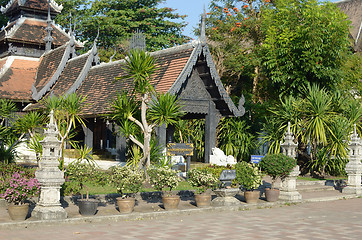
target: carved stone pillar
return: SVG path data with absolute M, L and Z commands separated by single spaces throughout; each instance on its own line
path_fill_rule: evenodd
M 301 194 L 297 191 L 296 186 L 296 180 L 300 173 L 298 164 L 292 171 L 287 178 L 285 178 L 282 182 L 280 195 L 280 199 L 284 200 L 293 201 L 298 201 L 302 199 L 302 198 Z M 285 134 L 284 141 L 285 142 L 281 144 L 282 151 L 284 155 L 294 158 L 296 157 L 296 150 L 295 150 L 298 145 L 299 144 L 294 143 L 294 138 L 292 133 L 290 129 L 290 122 L 288 122 L 288 130 Z
M 345 169 L 347 173 L 348 177 L 348 183 L 346 187 L 341 191 L 344 193 L 362 195 L 361 181 L 362 165 L 361 161 L 362 157 L 361 158 L 362 152 L 362 144 L 361 139 L 358 135 L 356 131 L 356 125 L 354 128 L 354 133 L 352 134 L 349 146 L 350 151 L 349 154 L 349 161 L 346 165 Z
M 64 182 L 64 172 L 59 170 L 59 160 L 58 162 L 59 154 L 59 148 L 58 131 L 53 118 L 53 110 L 50 115 L 50 122 L 47 126 L 47 128 L 45 131 L 45 138 L 41 143 L 43 148 L 43 152 L 40 163 L 39 170 L 35 171 L 35 175 L 38 180 L 40 184 L 40 194 L 39 201 L 33 211 L 32 215 L 36 218 L 42 220 L 63 219 L 67 218 L 67 212 L 61 207 L 60 200 L 60 190 L 61 186 Z

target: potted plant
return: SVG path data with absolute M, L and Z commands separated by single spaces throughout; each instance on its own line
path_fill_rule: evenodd
M 181 180 L 177 174 L 179 172 L 170 168 L 171 167 L 165 166 L 161 167 L 151 166 L 147 171 L 149 175 L 151 184 L 155 189 L 159 191 L 163 191 L 162 201 L 165 209 L 168 210 L 177 209 L 180 201 L 180 197 L 177 195 L 172 195 L 171 191 L 176 187 Z M 164 191 L 166 187 L 170 190 L 168 191 Z
M 275 182 L 279 179 L 283 180 L 290 174 L 293 169 L 297 164 L 297 162 L 295 158 L 290 157 L 280 153 L 278 154 L 268 154 L 263 158 L 259 164 L 260 168 L 268 175 L 272 178 L 271 189 L 268 188 L 265 190 L 266 200 L 270 202 L 278 200 L 280 191 L 275 188 Z
M 138 171 L 135 167 L 129 166 L 119 167 L 121 166 L 116 166 L 111 168 L 112 177 L 111 175 L 111 182 L 116 186 L 117 190 L 121 195 L 121 197 L 116 198 L 118 207 L 121 213 L 129 213 L 133 212 L 135 204 L 135 199 L 134 195 L 139 192 L 144 178 L 142 173 Z
M 262 174 L 258 167 L 254 164 L 253 163 L 249 163 L 242 161 L 244 162 L 238 162 L 235 167 L 236 169 L 236 176 L 235 180 L 245 189 L 244 194 L 245 199 L 247 203 L 257 203 L 258 200 L 260 196 L 260 191 L 256 190 L 262 183 Z
M 211 173 L 206 170 L 208 169 L 191 169 L 188 173 L 188 179 L 187 179 L 191 186 L 196 187 L 197 187 L 197 190 L 195 196 L 195 200 L 197 207 L 206 207 L 210 206 L 211 202 L 211 194 L 207 191 L 210 189 L 216 188 L 219 182 L 218 178 L 216 177 Z
M 18 173 L 16 172 L 9 178 L 3 180 L 2 186 L 7 186 L 5 192 L 1 195 L 6 201 L 10 203 L 8 207 L 8 212 L 12 220 L 25 220 L 29 210 L 29 204 L 24 202 L 28 199 L 35 196 L 39 193 L 40 185 L 37 180 L 38 179 L 32 178 L 28 178 L 21 174 L 22 172 Z
M 98 200 L 89 198 L 89 191 L 87 185 L 86 187 L 86 182 L 93 181 L 97 177 L 98 173 L 94 166 L 90 164 L 86 163 L 81 163 L 80 161 L 76 161 L 67 166 L 65 171 L 67 186 L 73 189 L 66 191 L 70 191 L 76 194 L 76 193 L 80 192 L 81 198 L 77 200 L 78 205 L 80 214 L 87 216 L 94 215 L 97 211 L 98 204 Z M 86 198 L 84 198 L 83 190 L 86 189 Z

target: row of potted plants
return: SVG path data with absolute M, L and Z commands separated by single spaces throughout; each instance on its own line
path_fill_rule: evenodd
M 240 162 L 236 164 L 236 179 L 237 183 L 241 185 L 245 189 L 244 196 L 247 203 L 256 203 L 260 196 L 260 191 L 256 189 L 262 184 L 263 172 L 268 175 L 272 178 L 271 188 L 266 188 L 265 191 L 266 200 L 270 202 L 278 201 L 280 190 L 275 188 L 275 184 L 278 179 L 283 180 L 286 178 L 297 164 L 296 159 L 282 154 L 268 154 L 260 161 L 259 166 L 252 163 Z
M 87 187 L 83 184 L 89 177 L 95 181 L 113 184 L 121 195 L 117 200 L 118 209 L 122 213 L 128 213 L 132 212 L 135 205 L 135 200 L 134 195 L 139 192 L 144 180 L 144 173 L 131 166 L 119 167 L 114 167 L 110 169 L 111 177 L 105 180 L 102 174 L 98 174 L 96 171 L 89 175 L 89 164 L 79 163 L 70 167 L 67 174 L 68 182 L 77 179 L 77 184 L 73 188 L 73 193 L 82 192 L 82 189 Z M 236 182 L 245 189 L 245 198 L 248 203 L 256 202 L 261 193 L 257 190 L 262 183 L 263 174 L 260 169 L 272 177 L 272 184 L 271 191 L 273 191 L 275 183 L 278 178 L 284 179 L 288 175 L 296 165 L 296 160 L 281 154 L 267 154 L 260 163 L 259 167 L 253 164 L 244 162 L 240 162 L 236 164 Z M 39 193 L 39 185 L 35 179 L 26 175 L 15 172 L 10 176 L 0 178 L 0 196 L 4 198 L 15 205 L 21 205 L 27 199 Z M 180 197 L 176 195 L 172 195 L 172 191 L 178 184 L 181 180 L 176 171 L 167 166 L 163 167 L 151 166 L 147 171 L 149 181 L 156 191 L 163 191 L 162 202 L 166 210 L 175 209 L 180 201 Z M 217 188 L 219 182 L 218 177 L 207 169 L 193 169 L 188 172 L 188 181 L 190 185 L 197 188 L 195 196 L 195 200 L 198 207 L 210 206 L 211 196 L 211 189 Z M 94 215 L 97 210 L 98 201 L 88 199 L 88 190 L 87 192 L 87 198 L 83 200 L 83 193 L 82 198 L 78 202 L 80 209 L 80 213 L 86 215 Z M 254 200 L 250 200 L 250 196 L 254 196 Z M 267 201 L 273 201 L 268 198 L 266 193 Z

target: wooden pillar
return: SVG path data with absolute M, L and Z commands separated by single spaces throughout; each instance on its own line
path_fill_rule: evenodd
M 126 155 L 127 147 L 126 138 L 122 135 L 124 134 L 118 133 L 116 136 L 116 160 L 118 161 L 125 162 L 126 160 Z M 116 124 L 115 127 L 117 133 L 119 129 L 119 128 Z
M 86 123 L 86 126 L 82 125 L 83 130 L 85 138 L 84 141 L 84 143 L 87 147 L 92 148 L 93 148 L 93 125 L 91 121 L 88 123 Z
M 159 146 L 163 146 L 163 152 L 166 153 L 166 140 L 167 130 L 165 124 L 162 125 L 155 128 L 155 132 L 157 137 L 158 143 Z
M 205 120 L 205 150 L 204 154 L 205 158 L 205 163 L 209 163 L 210 161 L 210 156 L 212 153 L 212 148 L 216 147 L 216 131 L 218 124 L 220 120 L 220 115 L 215 107 L 214 101 L 210 101 L 209 104 L 209 113 L 206 115 Z

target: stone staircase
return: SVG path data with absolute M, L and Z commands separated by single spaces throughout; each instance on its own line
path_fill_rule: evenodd
M 345 199 L 355 197 L 354 195 L 345 194 L 340 191 L 346 184 L 346 180 L 325 180 L 315 181 L 297 180 L 297 190 L 302 196 L 302 201 L 313 202 L 332 200 Z

